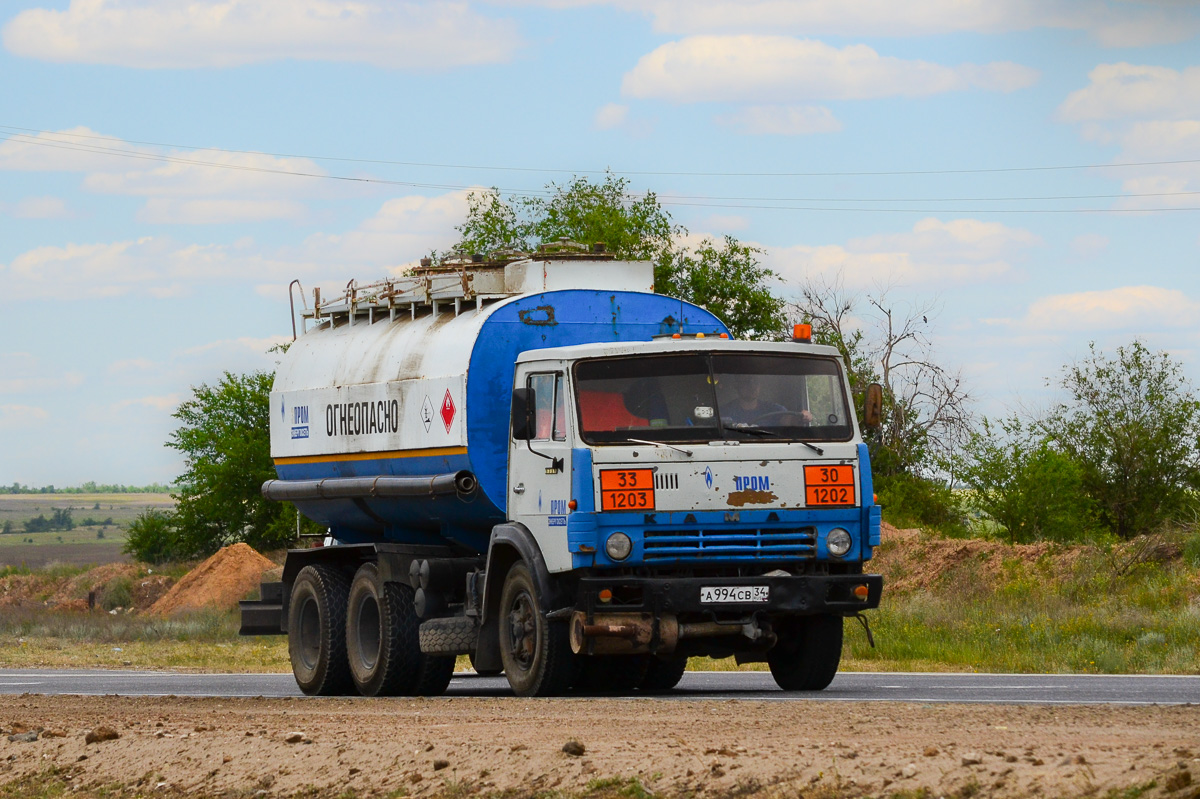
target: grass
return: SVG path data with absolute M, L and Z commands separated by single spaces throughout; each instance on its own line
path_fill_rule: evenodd
M 36 612 L 26 609 L 5 612 L 0 619 L 0 666 L 11 668 L 121 668 L 186 670 L 191 671 L 290 672 L 286 640 L 283 636 L 243 637 L 237 635 L 239 620 L 236 612 L 196 614 L 175 619 L 162 619 L 124 614 Z
M 1200 563 L 1195 560 L 1196 541 L 1188 538 L 1170 560 L 1148 560 L 1129 567 L 1128 560 L 1099 546 L 1068 557 L 1054 548 L 1032 563 L 1015 557 L 1007 546 L 955 561 L 923 588 L 902 592 L 886 589 L 880 609 L 867 612 L 877 648 L 871 648 L 858 621 L 846 620 L 843 671 L 945 671 L 1200 674 Z M 285 672 L 290 670 L 285 637 L 239 637 L 237 612 L 204 614 L 171 621 L 130 614 L 58 612 L 26 607 L 0 612 L 0 667 L 90 667 Z M 886 543 L 877 562 L 892 585 L 920 566 L 925 549 L 889 559 Z M 20 567 L 0 567 L 0 576 L 35 573 L 49 584 L 82 573 L 82 567 L 59 563 L 36 571 Z M 104 587 L 101 604 L 106 609 L 128 605 L 129 580 L 119 577 Z M 764 662 L 738 666 L 732 659 L 691 658 L 692 670 L 766 670 Z M 191 564 L 178 564 L 154 571 L 180 578 Z M 932 537 L 926 545 L 937 549 L 948 542 Z M 469 662 L 463 656 L 456 667 L 465 670 Z

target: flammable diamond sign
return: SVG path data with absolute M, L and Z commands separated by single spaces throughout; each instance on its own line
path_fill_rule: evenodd
M 447 433 L 450 432 L 456 409 L 449 389 L 447 389 L 441 406 L 440 413 L 442 419 Z

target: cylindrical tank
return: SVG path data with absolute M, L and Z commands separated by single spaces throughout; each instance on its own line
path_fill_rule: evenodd
M 429 477 L 469 471 L 478 479 L 478 489 L 471 494 L 397 491 L 392 495 L 294 499 L 304 514 L 331 528 L 339 540 L 451 545 L 485 552 L 491 527 L 506 519 L 508 441 L 515 358 L 523 351 L 593 342 L 640 341 L 678 332 L 716 334 L 729 331 L 715 316 L 702 308 L 666 296 L 641 292 L 570 289 L 528 294 L 455 311 L 444 304 L 436 315 L 427 306 L 412 317 L 406 308 L 395 320 L 327 322 L 301 336 L 281 359 L 272 390 L 271 452 L 282 481 L 387 477 Z

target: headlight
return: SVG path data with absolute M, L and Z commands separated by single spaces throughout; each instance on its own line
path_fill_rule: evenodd
M 831 556 L 839 558 L 844 557 L 850 550 L 852 546 L 852 540 L 850 534 L 847 530 L 840 528 L 835 528 L 828 533 L 826 540 L 827 550 Z
M 632 542 L 629 536 L 622 532 L 614 532 L 607 540 L 605 546 L 605 551 L 609 558 L 615 561 L 620 561 L 626 559 L 630 554 L 632 550 Z

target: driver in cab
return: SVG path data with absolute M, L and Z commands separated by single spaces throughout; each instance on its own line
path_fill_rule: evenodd
M 722 406 L 723 421 L 733 426 L 778 425 L 811 424 L 813 416 L 808 410 L 794 412 L 779 404 L 762 398 L 763 379 L 757 375 L 743 375 L 736 383 L 737 396 L 731 401 Z

